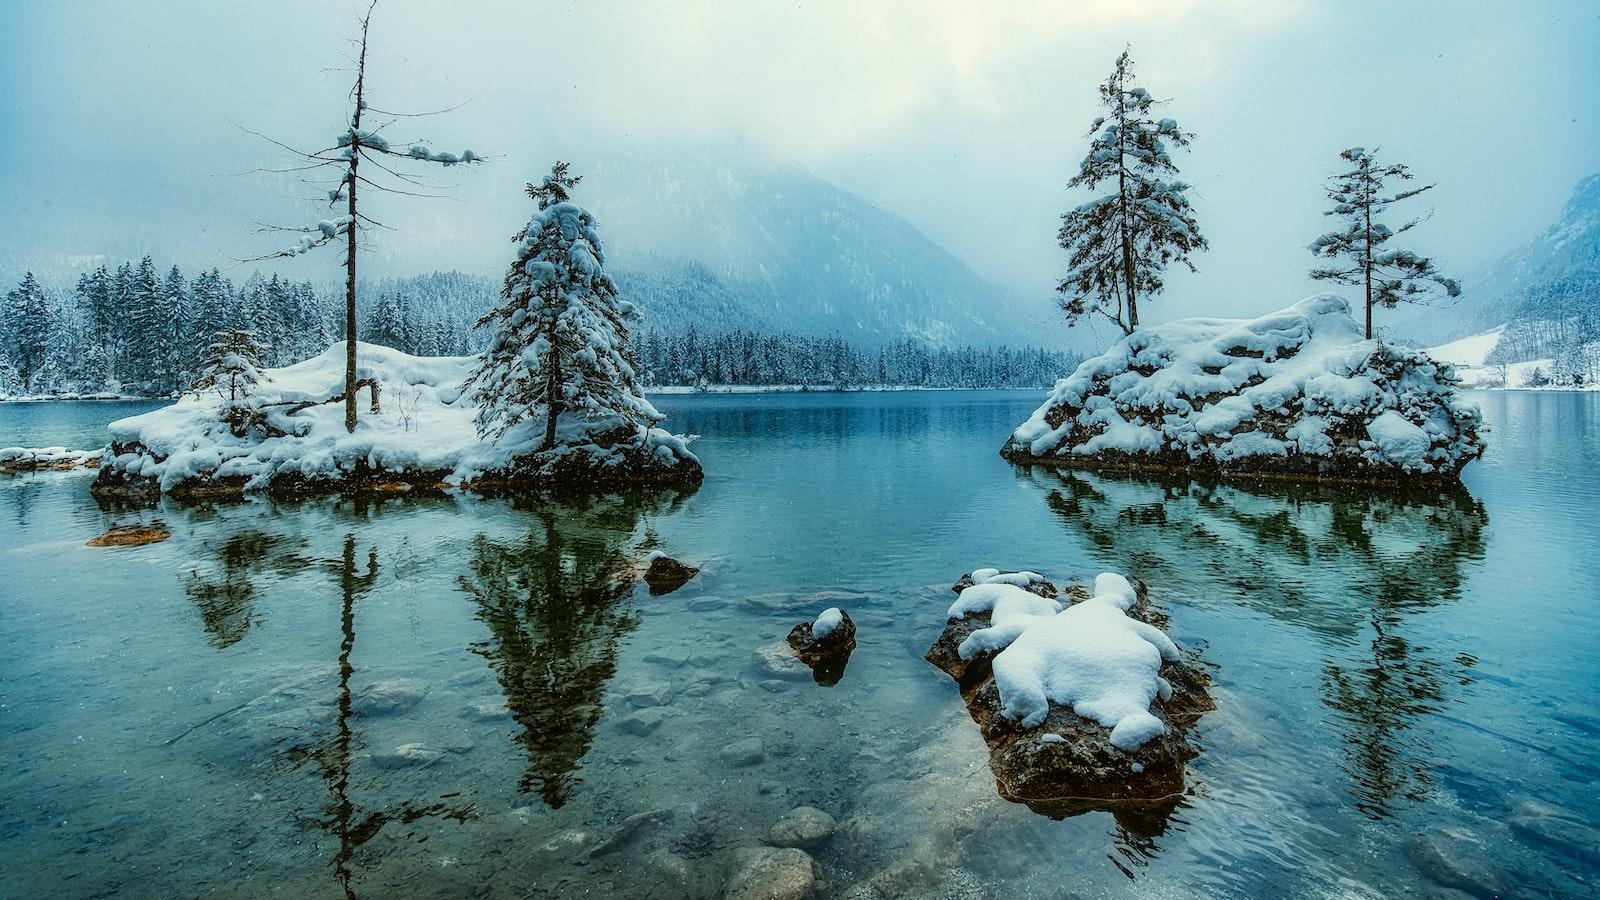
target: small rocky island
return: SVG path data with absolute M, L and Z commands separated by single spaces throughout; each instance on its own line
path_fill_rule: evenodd
M 492 492 L 538 489 L 595 490 L 640 485 L 689 485 L 701 482 L 703 473 L 685 438 L 655 426 L 664 418 L 642 394 L 630 335 L 636 312 L 607 273 L 595 218 L 569 195 L 580 180 L 558 161 L 546 177 L 526 189 L 538 208 L 514 238 L 517 252 L 504 281 L 502 303 L 479 320 L 493 335 L 484 354 L 465 357 L 418 357 L 373 344 L 339 345 L 296 365 L 262 371 L 254 333 L 233 328 L 217 333 L 201 375 L 175 405 L 111 423 L 112 443 L 93 488 L 98 495 L 220 495 L 259 492 L 276 495 L 437 490 L 457 487 Z M 365 391 L 367 412 L 358 419 L 353 403 Z
M 1131 824 L 1161 818 L 1177 803 L 1185 787 L 1185 763 L 1197 753 L 1186 737 L 1187 728 L 1215 707 L 1207 691 L 1208 680 L 1157 626 L 1142 589 L 1119 574 L 1101 574 L 1090 587 L 1059 588 L 1037 573 L 981 569 L 964 576 L 953 587 L 959 597 L 949 609 L 945 628 L 925 658 L 952 677 L 990 749 L 990 766 L 1002 796 L 1050 816 L 1063 817 L 1094 809 L 1109 810 Z
M 1460 397 L 1453 369 L 1417 350 L 1363 337 L 1345 299 L 1321 293 L 1271 315 L 1242 320 L 1207 318 L 1181 320 L 1134 331 L 1057 383 L 1046 402 L 1008 439 L 1000 454 L 1013 461 L 1085 467 L 1177 470 L 1318 480 L 1457 482 L 1461 468 L 1484 452 L 1479 411 Z

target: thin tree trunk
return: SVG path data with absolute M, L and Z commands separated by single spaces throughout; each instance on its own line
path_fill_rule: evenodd
M 1370 177 L 1365 174 L 1370 165 L 1363 161 L 1364 183 L 1366 194 L 1364 207 L 1365 223 L 1365 256 L 1363 265 L 1365 286 L 1365 337 L 1369 340 L 1373 338 L 1372 254 L 1372 230 L 1371 215 L 1372 195 Z
M 1118 176 L 1119 182 L 1120 231 L 1123 259 L 1123 272 L 1127 293 L 1128 322 L 1124 329 L 1129 335 L 1138 327 L 1135 284 L 1135 267 L 1130 229 L 1130 223 L 1126 183 L 1126 118 L 1123 88 L 1124 82 L 1119 70 L 1118 80 L 1119 168 Z
M 556 322 L 552 317 L 547 336 L 551 346 L 546 388 L 547 413 L 546 426 L 542 450 L 549 450 L 555 445 L 557 420 L 562 409 L 562 404 L 559 398 L 559 392 L 561 380 L 559 351 L 557 343 Z
M 347 226 L 346 293 L 345 315 L 346 321 L 345 424 L 348 432 L 354 432 L 357 422 L 356 384 L 357 358 L 356 262 L 357 252 L 356 221 L 357 211 L 357 168 L 360 157 L 359 129 L 364 105 L 364 70 L 371 10 L 370 7 L 363 26 L 355 96 L 355 110 L 351 122 L 350 161 L 347 176 L 347 213 L 350 220 Z

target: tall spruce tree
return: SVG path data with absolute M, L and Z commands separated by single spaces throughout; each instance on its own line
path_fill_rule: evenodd
M 16 288 L 7 293 L 4 314 L 6 338 L 6 350 L 15 369 L 22 391 L 29 392 L 46 388 L 47 361 L 52 335 L 51 307 L 49 299 L 30 270 Z
M 436 151 L 422 141 L 403 146 L 390 142 L 381 132 L 400 118 L 427 115 L 388 112 L 371 107 L 368 102 L 367 65 L 369 25 L 377 0 L 372 0 L 361 22 L 354 86 L 351 91 L 351 112 L 333 147 L 307 153 L 278 144 L 299 156 L 301 162 L 288 171 L 318 170 L 328 166 L 340 174 L 328 194 L 330 208 L 344 204 L 345 214 L 297 229 L 268 228 L 301 233 L 296 245 L 256 259 L 297 256 L 338 240 L 345 245 L 345 283 L 344 329 L 346 344 L 345 387 L 345 426 L 352 433 L 357 425 L 357 308 L 356 297 L 358 236 L 368 224 L 378 224 L 357 209 L 358 187 L 369 187 L 382 192 L 423 196 L 434 195 L 389 187 L 373 179 L 371 168 L 361 175 L 360 162 L 370 161 L 374 167 L 416 188 L 429 186 L 386 166 L 383 158 L 434 163 L 446 167 L 482 161 L 480 156 L 468 148 L 460 153 Z M 374 126 L 371 116 L 386 118 Z
M 1414 178 L 1407 166 L 1398 163 L 1380 164 L 1373 152 L 1357 146 L 1339 154 L 1350 167 L 1332 176 L 1327 194 L 1333 205 L 1323 214 L 1343 220 L 1343 228 L 1320 235 L 1308 248 L 1315 256 L 1335 261 L 1329 265 L 1314 267 L 1309 273 L 1314 279 L 1364 287 L 1365 333 L 1368 340 L 1374 336 L 1373 311 L 1375 307 L 1391 308 L 1402 302 L 1424 302 L 1444 296 L 1459 297 L 1460 283 L 1439 273 L 1432 260 L 1410 250 L 1385 247 L 1393 238 L 1419 225 L 1424 218 L 1411 219 L 1394 228 L 1378 220 L 1390 207 L 1434 188 L 1434 184 L 1390 191 L 1389 181 L 1406 182 Z
M 1057 289 L 1070 324 L 1096 313 L 1112 320 L 1127 334 L 1139 325 L 1139 300 L 1150 298 L 1164 290 L 1163 271 L 1174 262 L 1195 270 L 1189 255 L 1208 246 L 1198 228 L 1187 196 L 1188 184 L 1165 177 L 1179 173 L 1167 147 L 1187 147 L 1193 137 L 1170 118 L 1155 119 L 1152 114 L 1156 102 L 1146 89 L 1134 83 L 1133 64 L 1126 49 L 1117 59 L 1113 71 L 1099 87 L 1100 103 L 1108 112 L 1091 122 L 1091 148 L 1067 187 L 1096 190 L 1107 184 L 1115 189 L 1064 214 L 1057 240 L 1069 254 L 1069 271 Z
M 592 214 L 571 201 L 570 191 L 582 178 L 568 174 L 568 164 L 558 160 L 540 183 L 527 185 L 527 194 L 539 204 L 526 227 L 513 236 L 518 251 L 500 292 L 504 302 L 477 323 L 494 329 L 490 344 L 471 380 L 479 408 L 478 427 L 481 434 L 497 436 L 518 423 L 542 413 L 544 418 L 543 450 L 556 445 L 558 419 L 568 412 L 590 420 L 610 420 L 620 424 L 654 424 L 662 417 L 641 395 L 629 332 L 634 306 L 619 298 L 615 283 L 605 271 L 603 250 Z

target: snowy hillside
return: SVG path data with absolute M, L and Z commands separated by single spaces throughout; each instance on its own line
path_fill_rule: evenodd
M 1521 316 L 1539 316 L 1541 288 L 1553 281 L 1577 277 L 1591 279 L 1600 276 L 1600 173 L 1580 180 L 1556 221 L 1542 234 L 1507 256 L 1489 263 L 1465 279 L 1461 301 L 1444 308 L 1416 308 L 1409 317 L 1396 321 L 1396 333 L 1418 339 L 1460 338 L 1482 333 Z M 1600 304 L 1600 298 L 1590 294 L 1594 304 Z
M 1423 353 L 1363 338 L 1344 298 L 1321 293 L 1274 314 L 1248 320 L 1198 318 L 1175 321 L 1132 333 L 1058 383 L 1045 403 L 1011 436 L 1002 453 L 1017 461 L 1084 463 L 1333 478 L 1455 477 L 1461 467 L 1481 453 L 1478 410 L 1459 399 L 1452 374 Z
M 939 346 L 1011 344 L 1059 346 L 1065 334 L 1046 295 L 1031 303 L 982 278 L 903 219 L 830 184 L 796 165 L 710 157 L 696 152 L 649 157 L 631 156 L 588 167 L 584 185 L 590 204 L 606 230 L 609 252 L 620 288 L 645 311 L 647 327 L 752 328 L 815 335 L 836 334 L 871 347 L 909 336 Z

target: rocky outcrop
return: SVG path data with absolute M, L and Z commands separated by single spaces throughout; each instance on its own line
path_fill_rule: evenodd
M 11 474 L 38 471 L 80 468 L 98 468 L 104 451 L 100 449 L 85 451 L 71 450 L 63 447 L 33 448 L 9 447 L 0 450 L 0 473 Z
M 677 590 L 698 574 L 700 569 L 683 563 L 666 555 L 655 552 L 649 558 L 648 567 L 643 577 L 652 596 L 660 596 Z
M 855 648 L 855 626 L 848 614 L 836 608 L 829 608 L 813 621 L 796 624 L 785 640 L 795 656 L 810 669 L 816 682 L 825 686 L 837 684 L 842 678 L 850 656 Z
M 1051 700 L 1043 721 L 1028 726 L 1006 715 L 994 671 L 994 658 L 1008 650 L 971 652 L 964 658 L 959 648 L 971 635 L 992 625 L 992 613 L 981 612 L 950 620 L 924 658 L 956 680 L 968 710 L 989 748 L 989 761 L 1000 795 L 1047 815 L 1062 817 L 1094 809 L 1112 810 L 1126 824 L 1160 820 L 1176 805 L 1184 789 L 1186 762 L 1198 753 L 1187 739 L 1187 728 L 1215 706 L 1207 691 L 1208 680 L 1192 658 L 1161 660 L 1159 674 L 1171 688 L 1169 697 L 1152 700 L 1148 711 L 1161 723 L 1161 732 L 1130 750 L 1112 744 L 1112 729 Z M 1068 605 L 1085 602 L 1090 592 L 1079 585 L 1061 589 L 1041 578 L 1025 585 L 1027 592 Z M 1149 625 L 1154 619 L 1142 585 L 1135 585 L 1137 598 L 1126 611 L 1127 617 Z M 952 587 L 958 592 L 974 585 L 972 575 L 966 575 Z
M 1459 470 L 1484 452 L 1479 411 L 1460 397 L 1453 369 L 1421 351 L 1364 338 L 1343 298 L 1322 293 L 1273 314 L 1250 320 L 1188 319 L 1145 328 L 1130 334 L 1056 384 L 1047 400 L 1009 439 L 1000 453 L 1011 461 L 1091 468 L 1177 470 L 1185 472 L 1334 481 L 1459 483 Z

